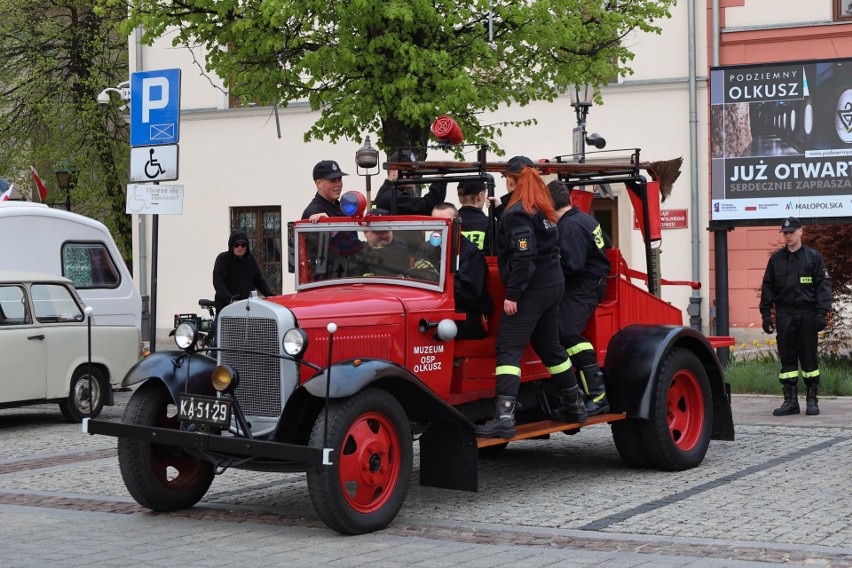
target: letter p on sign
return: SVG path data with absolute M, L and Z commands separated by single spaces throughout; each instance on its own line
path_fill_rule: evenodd
M 150 111 L 165 108 L 169 101 L 169 81 L 164 77 L 151 77 L 142 79 L 142 123 L 150 123 Z
M 132 147 L 174 144 L 179 143 L 180 109 L 180 69 L 166 69 L 131 73 L 131 110 L 130 141 Z

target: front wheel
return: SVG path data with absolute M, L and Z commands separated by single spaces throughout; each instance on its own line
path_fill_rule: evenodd
M 84 365 L 75 370 L 72 376 L 68 396 L 58 403 L 60 410 L 65 419 L 71 422 L 81 422 L 83 418 L 94 418 L 98 416 L 104 406 L 104 388 L 108 388 L 108 383 L 100 370 L 95 366 Z
M 711 391 L 706 371 L 697 356 L 686 348 L 674 348 L 663 363 L 655 389 L 655 403 L 651 420 L 641 422 L 641 436 L 649 456 L 657 468 L 669 471 L 678 471 L 695 467 L 702 462 L 709 446 L 713 420 Z
M 154 444 L 148 442 L 120 437 L 118 441 L 118 459 L 123 480 L 130 494 L 140 505 L 155 511 L 168 512 L 192 507 L 205 495 L 215 475 L 212 464 L 189 455 L 179 448 Z M 164 385 L 157 380 L 152 379 L 140 386 L 127 404 L 122 421 L 126 423 L 144 426 L 178 429 L 179 425 L 176 415 L 176 409 L 170 394 Z
M 332 529 L 345 534 L 362 534 L 385 528 L 395 518 L 406 496 L 411 474 L 413 459 L 413 444 L 409 421 L 399 402 L 387 392 L 376 388 L 368 388 L 349 398 L 330 400 L 315 422 L 310 439 L 310 447 L 326 447 L 333 449 L 331 456 L 332 465 L 312 465 L 307 468 L 307 481 L 312 502 L 319 517 Z M 328 418 L 327 446 L 324 442 L 326 414 Z

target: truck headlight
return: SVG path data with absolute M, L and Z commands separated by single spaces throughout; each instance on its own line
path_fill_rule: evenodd
M 239 381 L 239 379 L 237 371 L 231 367 L 226 365 L 221 365 L 216 367 L 212 373 L 211 378 L 212 385 L 217 391 L 222 392 L 231 391 L 237 388 Z
M 308 338 L 306 332 L 300 328 L 292 328 L 284 334 L 282 341 L 282 347 L 285 353 L 295 358 L 301 357 L 307 349 L 308 345 Z
M 188 350 L 195 347 L 198 337 L 198 332 L 196 328 L 193 324 L 186 322 L 179 324 L 175 330 L 174 335 L 176 345 L 181 349 Z

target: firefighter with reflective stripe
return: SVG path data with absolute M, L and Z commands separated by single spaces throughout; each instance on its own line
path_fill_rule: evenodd
M 462 234 L 481 251 L 485 250 L 488 242 L 489 226 L 489 220 L 483 209 L 486 199 L 486 184 L 481 181 L 467 181 L 458 183 L 458 198 L 461 205 L 459 212 Z
M 559 327 L 560 341 L 579 371 L 579 383 L 585 393 L 585 405 L 588 415 L 593 416 L 609 412 L 610 408 L 606 395 L 603 374 L 599 366 L 595 349 L 589 340 L 582 334 L 595 310 L 606 294 L 606 278 L 611 270 L 605 248 L 612 248 L 609 236 L 605 234 L 596 219 L 572 205 L 570 190 L 562 181 L 554 180 L 547 186 L 551 193 L 556 211 L 560 253 L 560 262 L 565 281 L 565 289 L 559 308 Z
M 518 155 L 507 162 L 507 188 L 511 195 L 502 217 L 497 236 L 498 269 L 505 288 L 505 298 L 496 341 L 496 384 L 497 406 L 494 418 L 476 428 L 477 436 L 496 438 L 512 438 L 515 434 L 515 411 L 519 405 L 517 399 L 520 385 L 521 359 L 527 343 L 531 343 L 560 390 L 562 405 L 555 413 L 554 419 L 571 422 L 584 422 L 588 417 L 572 368 L 572 364 L 558 340 L 558 304 L 562 296 L 564 285 L 558 257 L 558 238 L 555 215 L 547 188 L 529 158 Z
M 802 244 L 802 230 L 800 221 L 792 216 L 783 222 L 781 230 L 787 245 L 771 255 L 763 278 L 760 305 L 764 332 L 771 334 L 774 330 L 771 315 L 773 304 L 776 310 L 777 340 L 781 369 L 779 376 L 784 395 L 784 403 L 773 412 L 777 416 L 800 413 L 797 392 L 800 365 L 806 389 L 807 415 L 819 415 L 818 398 L 819 372 L 817 354 L 818 333 L 826 327 L 826 315 L 831 307 L 832 291 L 827 271 L 821 256 L 816 250 Z

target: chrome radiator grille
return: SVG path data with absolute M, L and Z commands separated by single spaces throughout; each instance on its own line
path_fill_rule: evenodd
M 232 366 L 239 372 L 240 382 L 235 395 L 245 414 L 249 416 L 278 417 L 282 411 L 281 395 L 281 359 L 252 353 L 222 351 L 219 355 L 220 364 Z M 252 318 L 220 317 L 220 330 L 219 347 L 227 349 L 245 349 L 270 353 L 280 354 L 280 342 L 277 321 L 271 318 Z

